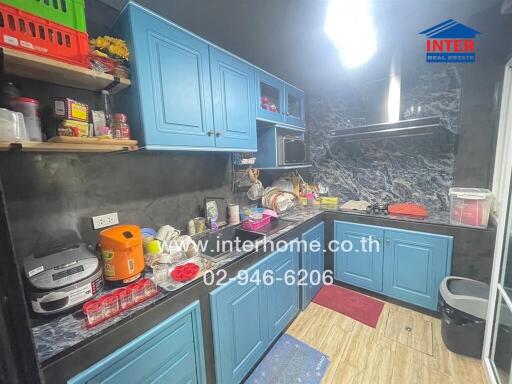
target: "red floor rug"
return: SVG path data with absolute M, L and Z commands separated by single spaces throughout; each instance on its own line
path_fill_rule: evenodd
M 350 317 L 371 327 L 375 328 L 377 324 L 384 305 L 384 303 L 351 290 L 341 287 L 333 285 L 327 285 L 322 288 L 314 298 L 313 302 Z

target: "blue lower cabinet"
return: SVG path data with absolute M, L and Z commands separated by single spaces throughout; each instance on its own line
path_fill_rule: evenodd
M 335 253 L 335 262 L 334 267 L 335 279 L 360 287 L 379 292 L 382 291 L 383 256 L 382 241 L 384 234 L 384 230 L 379 227 L 336 221 L 334 223 L 334 238 L 337 242 L 337 249 Z M 361 242 L 361 239 L 367 239 L 368 241 L 365 247 Z M 379 243 L 369 243 L 370 239 Z
M 273 284 L 267 286 L 268 308 L 267 316 L 269 323 L 270 340 L 275 339 L 296 315 L 299 309 L 299 291 L 296 284 L 290 284 L 291 281 L 297 277 L 299 266 L 299 256 L 298 247 L 292 248 L 273 253 L 268 260 L 266 266 L 267 270 L 271 272 L 274 280 Z
M 270 346 L 272 342 L 284 329 L 294 317 L 298 311 L 299 303 L 298 288 L 297 284 L 289 285 L 284 281 L 287 271 L 291 270 L 291 274 L 295 279 L 299 263 L 298 245 L 293 249 L 285 249 L 274 252 L 254 266 L 247 270 L 247 279 L 235 278 L 225 285 L 210 293 L 216 374 L 217 383 L 228 384 L 239 384 L 256 364 Z
M 323 285 L 324 261 L 324 251 L 325 247 L 324 240 L 324 223 L 320 223 L 309 230 L 302 235 L 302 249 L 301 256 L 302 264 L 301 269 L 306 275 L 305 283 L 302 287 L 301 309 L 305 309 L 309 304 L 313 298 Z
M 387 296 L 429 309 L 436 310 L 439 284 L 444 277 L 450 275 L 453 243 L 453 238 L 449 236 L 357 224 L 334 221 L 334 239 L 338 241 L 350 241 L 352 245 L 351 250 L 341 248 L 335 254 L 334 267 L 336 280 L 348 283 L 355 286 L 382 293 Z M 372 252 L 363 252 L 361 245 L 361 238 L 371 238 L 379 242 L 371 246 L 367 243 L 366 250 Z
M 453 237 L 400 230 L 386 230 L 385 235 L 384 268 L 384 293 L 389 296 L 436 311 L 439 285 L 444 277 L 450 274 L 451 268 L 451 259 L 453 243 Z
M 196 302 L 184 309 L 145 333 L 83 372 L 68 381 L 68 384 L 97 383 L 119 384 L 130 383 L 174 383 L 178 384 L 201 383 L 206 383 L 202 330 L 199 302 Z
M 236 279 L 210 293 L 216 374 L 217 383 L 229 384 L 234 383 L 239 383 L 256 363 L 268 347 L 269 343 L 269 337 L 267 317 L 267 299 L 264 285 L 249 281 Z M 248 277 L 255 273 L 260 273 L 261 263 L 247 270 Z

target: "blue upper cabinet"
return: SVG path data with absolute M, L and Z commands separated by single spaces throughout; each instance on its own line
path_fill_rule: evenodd
M 450 274 L 451 269 L 452 237 L 446 236 L 400 230 L 386 230 L 385 236 L 384 291 L 386 295 L 434 310 L 437 306 L 439 284 L 444 277 Z
M 304 92 L 295 87 L 285 83 L 285 123 L 301 127 L 305 127 L 305 96 Z
M 102 383 L 107 384 L 132 383 L 181 383 L 206 384 L 206 379 L 204 361 L 203 342 L 199 302 L 195 302 L 126 345 L 83 372 L 68 381 L 68 384 Z
M 255 71 L 253 67 L 218 49 L 210 46 L 210 60 L 213 101 L 215 135 L 216 146 L 223 148 L 236 148 L 242 150 L 257 150 L 255 104 L 254 97 Z
M 132 53 L 132 85 L 128 91 L 128 102 L 121 95 L 117 100 L 130 114 L 131 127 L 134 136 L 146 149 L 164 149 L 218 151 L 257 151 L 255 88 L 255 69 L 249 64 L 212 46 L 211 44 L 147 10 L 136 3 L 129 3 L 114 25 L 112 33 L 126 40 Z
M 215 148 L 214 128 L 209 60 L 209 47 L 206 43 L 131 3 L 125 13 L 129 12 L 131 31 L 131 42 L 135 64 L 133 87 L 138 87 L 138 101 L 140 105 L 141 121 L 142 127 L 133 127 L 135 135 L 147 148 Z M 123 13 L 122 18 L 127 16 Z
M 335 254 L 335 259 L 334 270 L 336 279 L 344 282 L 364 288 L 376 291 L 382 291 L 383 258 L 382 240 L 384 236 L 384 229 L 372 226 L 336 221 L 334 223 L 334 239 L 338 242 Z M 366 242 L 364 245 L 362 241 Z
M 284 122 L 285 106 L 285 94 L 284 83 L 283 81 L 260 70 L 256 70 L 256 94 L 257 118 L 272 122 Z
M 305 309 L 322 286 L 323 284 L 324 262 L 324 223 L 319 223 L 302 235 L 302 264 L 301 269 L 307 273 L 305 283 L 302 287 L 302 293 L 301 308 Z

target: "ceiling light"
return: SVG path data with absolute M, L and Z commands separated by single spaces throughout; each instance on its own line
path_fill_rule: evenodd
M 324 30 L 332 42 L 338 50 L 343 63 L 346 67 L 353 68 L 357 67 L 367 62 L 375 53 L 377 49 L 376 36 L 370 9 L 369 0 L 330 0 L 327 9 Z

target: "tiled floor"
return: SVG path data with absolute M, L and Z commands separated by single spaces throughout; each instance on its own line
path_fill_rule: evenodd
M 287 331 L 291 335 L 301 340 L 326 354 L 330 360 L 330 364 L 322 384 L 382 384 L 387 383 L 410 384 L 420 383 L 425 384 L 473 384 L 486 383 L 484 373 L 479 360 L 461 356 L 448 351 L 442 342 L 440 330 L 441 320 L 386 302 L 376 329 L 372 328 L 341 314 L 311 302 L 305 311 L 300 314 Z

